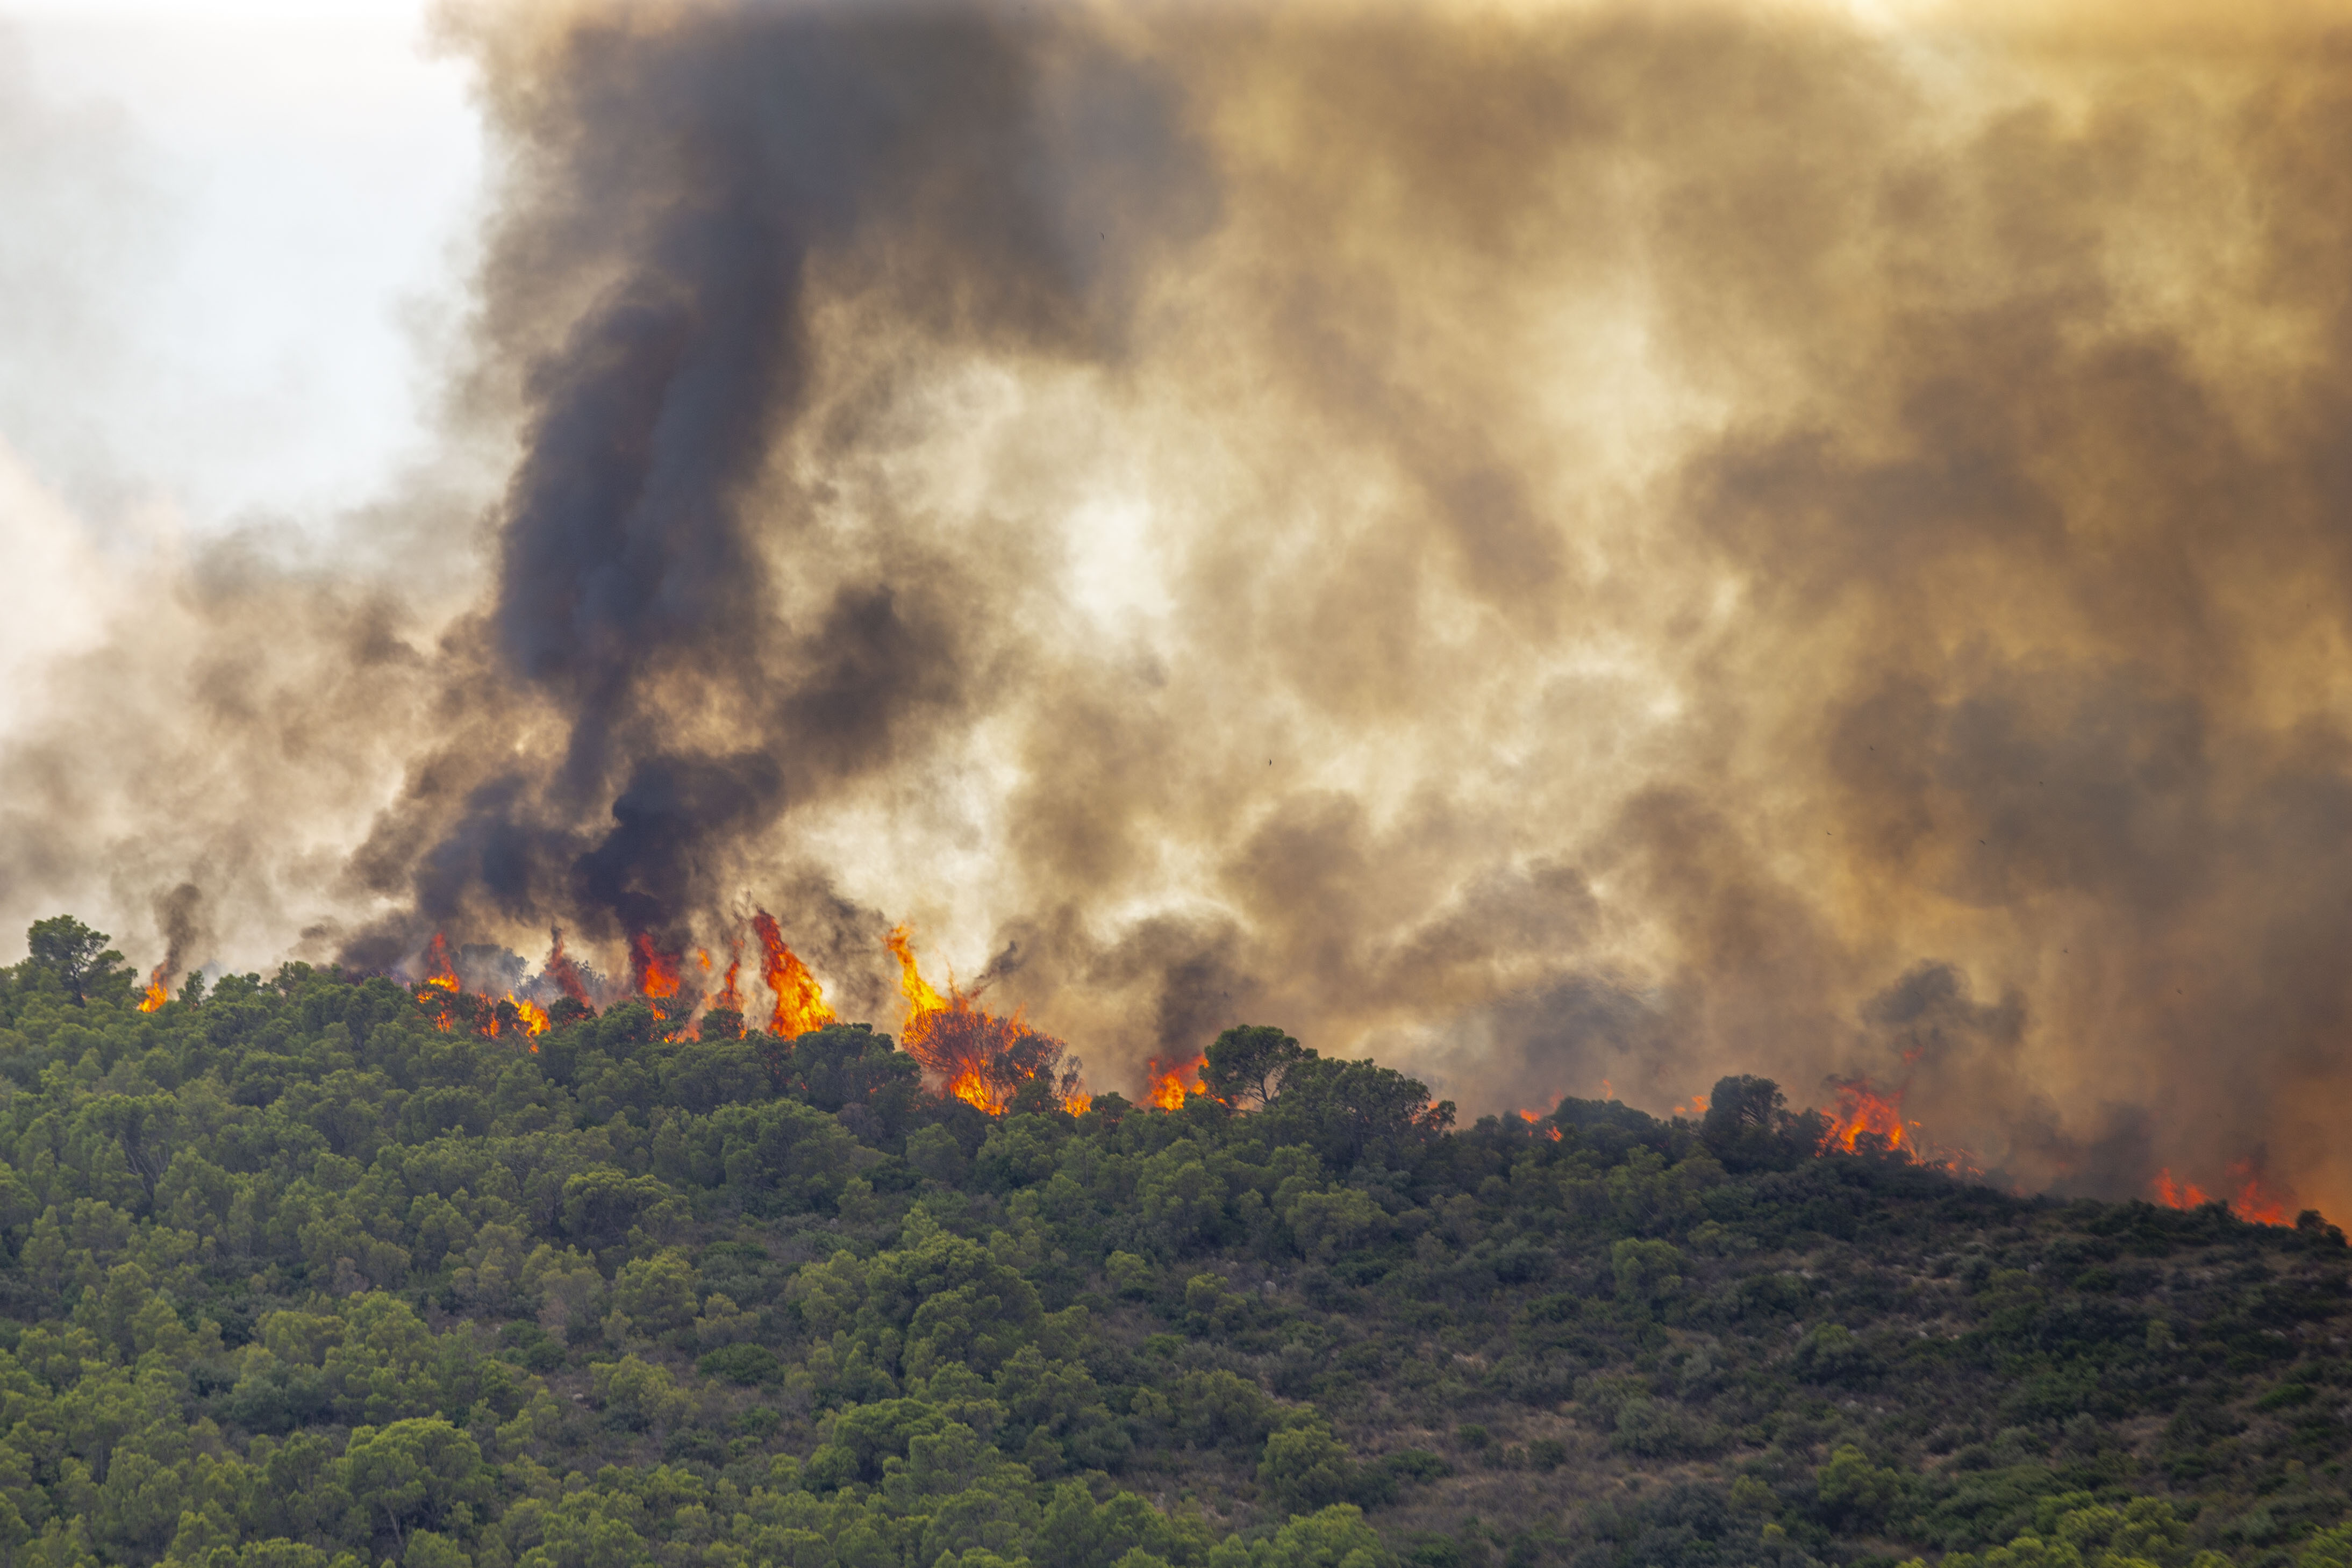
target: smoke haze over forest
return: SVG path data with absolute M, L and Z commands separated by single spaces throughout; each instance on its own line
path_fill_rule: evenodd
M 8 668 L 18 693 L 0 762 L 0 915 L 83 915 L 141 963 L 408 965 L 434 933 L 538 956 L 551 924 L 607 968 L 633 930 L 709 946 L 764 904 L 847 1015 L 897 1027 L 893 923 L 1081 1051 L 1099 1089 L 1243 1020 L 1412 1071 L 1475 1113 L 1603 1092 L 1662 1111 L 1733 1071 L 1776 1076 L 1801 1104 L 1853 1074 L 1901 1092 L 1925 1135 L 2028 1189 L 2144 1194 L 2160 1169 L 2221 1192 L 2235 1166 L 2340 1217 L 2352 1199 L 2340 1124 L 2352 1072 L 2352 31 L 2283 8 L 2233 24 L 2088 7 L 2031 22 L 1750 8 L 699 5 L 450 8 L 441 35 L 477 70 L 494 195 L 436 404 L 446 452 L 305 532 L 186 539 L 128 565 L 79 552 L 58 501 L 0 451 L 0 499 L 44 603 L 82 627 L 63 653 Z

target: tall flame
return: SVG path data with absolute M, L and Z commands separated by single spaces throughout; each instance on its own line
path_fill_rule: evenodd
M 740 982 L 742 946 L 739 936 L 730 941 L 730 960 L 725 972 L 722 985 L 714 1003 L 716 1007 L 740 1012 L 742 1008 Z
M 630 960 L 635 988 L 651 1003 L 655 1018 L 667 1019 L 668 1012 L 659 1003 L 678 994 L 680 984 L 678 956 L 659 951 L 648 933 L 634 933 L 630 942 Z
M 167 982 L 170 977 L 165 964 L 159 964 L 152 972 L 138 1009 L 143 1012 L 153 1012 L 163 1007 L 168 999 Z
M 550 1027 L 550 1019 L 546 1011 L 530 1000 L 514 998 L 510 992 L 508 1000 L 513 1003 L 523 1029 L 528 1036 L 534 1038 L 545 1033 Z
M 1080 1070 L 1061 1041 L 1027 1027 L 1017 1012 L 1008 1019 L 981 1009 L 950 978 L 944 997 L 921 976 L 912 951 L 912 927 L 902 924 L 890 932 L 885 942 L 901 967 L 901 987 L 908 1012 L 901 1033 L 900 1047 L 923 1065 L 943 1093 L 962 1100 L 990 1114 L 1002 1114 L 1024 1082 L 1043 1079 L 1064 1110 L 1083 1114 L 1092 1102 L 1079 1088 Z
M 445 934 L 436 933 L 423 957 L 425 973 L 421 984 L 452 993 L 461 991 L 462 986 L 452 961 Z
M 755 914 L 751 925 L 763 951 L 763 977 L 775 999 L 769 1031 L 780 1039 L 790 1040 L 836 1022 L 838 1018 L 824 1000 L 822 988 L 803 961 L 785 945 L 777 921 L 762 908 Z M 730 991 L 734 984 L 734 969 L 730 967 L 728 979 Z
M 913 1033 L 926 1016 L 949 1009 L 950 1004 L 922 977 L 911 950 L 911 925 L 901 924 L 894 928 L 886 938 L 886 944 L 901 966 L 901 989 L 909 1009 L 904 1032 Z

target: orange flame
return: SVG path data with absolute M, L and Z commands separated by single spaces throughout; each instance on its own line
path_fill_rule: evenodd
M 422 958 L 427 975 L 414 987 L 415 998 L 441 1032 L 455 1032 L 460 1021 L 485 1039 L 497 1039 L 510 1027 L 531 1038 L 547 1031 L 551 1021 L 547 1013 L 534 1003 L 517 999 L 510 990 L 500 1001 L 486 991 L 475 997 L 465 992 L 451 959 L 446 936 L 437 933 Z M 550 964 L 570 962 L 562 958 L 560 934 Z
M 456 993 L 463 988 L 450 956 L 445 934 L 436 933 L 423 956 L 425 974 L 421 985 Z
M 719 1008 L 740 1012 L 742 1008 L 740 983 L 742 946 L 739 937 L 730 942 L 730 961 L 725 973 L 722 987 L 713 1005 Z
M 902 924 L 892 929 L 885 943 L 901 966 L 901 989 L 909 1009 L 904 1032 L 914 1032 L 925 1016 L 950 1009 L 950 1003 L 922 977 L 911 949 L 911 926 Z
M 2265 1186 L 2252 1159 L 2241 1159 L 2231 1164 L 2227 1168 L 2231 1176 L 2241 1182 L 2238 1197 L 2232 1202 L 2233 1210 L 2244 1220 L 2265 1225 L 2285 1225 L 2289 1223 L 2289 1208 L 2296 1200 L 2293 1192 L 2270 1189 Z
M 1539 1113 L 1534 1110 L 1523 1108 L 1516 1113 L 1525 1122 L 1532 1124 L 1539 1119 Z
M 153 1012 L 163 1007 L 169 998 L 166 985 L 169 976 L 166 966 L 160 963 L 152 972 L 139 1008 L 142 1012 Z
M 2290 1211 L 2298 1199 L 2292 1191 L 2267 1186 L 2253 1158 L 2235 1160 L 2225 1168 L 2239 1186 L 2236 1197 L 2227 1204 L 2242 1219 L 2263 1225 L 2288 1225 Z M 2194 1208 L 2214 1201 L 2211 1196 L 2193 1183 L 2176 1184 L 2168 1167 L 2161 1169 L 2152 1184 L 2158 1201 L 2165 1207 L 2179 1209 Z
M 912 927 L 902 924 L 890 932 L 885 943 L 901 967 L 901 988 L 908 1009 L 899 1044 L 927 1070 L 945 1095 L 960 1099 L 992 1115 L 1002 1114 L 1023 1082 L 1043 1079 L 1062 1108 L 1079 1114 L 1092 1103 L 1079 1090 L 1079 1069 L 1075 1061 L 1066 1061 L 1064 1042 L 1029 1028 L 1017 1013 L 1008 1019 L 985 1012 L 950 978 L 948 994 L 944 997 L 922 977 L 911 949 Z
M 2158 1202 L 2165 1207 L 2177 1209 L 2186 1209 L 2200 1207 L 2210 1201 L 2209 1195 L 2193 1184 L 2177 1186 L 2168 1166 L 2160 1171 L 2153 1185 Z
M 1146 1097 L 1149 1103 L 1161 1110 L 1181 1110 L 1189 1095 L 1207 1093 L 1198 1073 L 1206 1061 L 1203 1056 L 1196 1055 L 1184 1061 L 1164 1068 L 1157 1059 L 1147 1060 L 1146 1067 L 1150 1087 Z
M 431 1017 L 436 1028 L 442 1032 L 452 1032 L 456 1024 L 452 1005 L 463 996 L 462 987 L 452 962 L 445 935 L 437 932 L 420 958 L 425 974 L 413 989 L 416 999 Z
M 1916 1145 L 1901 1116 L 1902 1090 L 1898 1088 L 1883 1093 L 1875 1090 L 1865 1077 L 1846 1081 L 1832 1081 L 1837 1105 L 1832 1126 L 1821 1145 L 1824 1151 L 1833 1145 L 1854 1153 L 1863 1135 L 1869 1133 L 1884 1139 L 1890 1152 Z
M 542 967 L 542 977 L 553 979 L 567 997 L 584 1005 L 589 1001 L 588 989 L 577 965 L 566 953 L 560 926 L 551 929 L 551 949 Z
M 647 933 L 639 932 L 631 936 L 630 958 L 634 983 L 638 993 L 653 1003 L 654 1017 L 666 1019 L 669 1014 L 658 1003 L 679 993 L 678 956 L 659 951 Z
M 754 915 L 752 927 L 764 951 L 763 978 L 775 998 L 769 1031 L 780 1039 L 790 1040 L 836 1022 L 838 1018 L 824 998 L 822 988 L 803 961 L 785 945 L 777 921 L 762 908 Z M 729 985 L 733 986 L 733 971 L 730 967 Z

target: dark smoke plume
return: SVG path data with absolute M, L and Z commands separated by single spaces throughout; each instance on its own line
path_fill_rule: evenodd
M 459 468 L 345 523 L 346 553 L 293 559 L 278 539 L 153 568 L 121 636 L 55 668 L 5 756 L 0 845 L 13 909 L 143 910 L 158 887 L 199 884 L 221 949 L 401 966 L 436 932 L 537 954 L 551 923 L 615 974 L 626 936 L 709 947 L 764 904 L 847 1014 L 897 1023 L 882 934 L 899 918 L 1105 1076 L 1250 1020 L 1418 1070 L 1475 1113 L 1606 1092 L 1664 1110 L 1731 1071 L 1775 1075 L 1801 1103 L 1860 1075 L 2004 1181 L 2077 1192 L 2144 1193 L 2159 1169 L 2225 1191 L 2231 1165 L 2340 1213 L 2352 1200 L 2336 1122 L 2352 1016 L 2352 38 L 2287 9 L 2233 23 L 2095 11 L 1867 25 L 1801 8 L 1289 11 L 708 4 L 453 13 L 503 160 L 467 361 L 451 377 L 452 453 L 515 448 L 478 533 Z

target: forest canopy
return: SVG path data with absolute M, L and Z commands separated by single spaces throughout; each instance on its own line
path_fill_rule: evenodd
M 1206 1042 L 1201 1092 L 1165 1110 L 1102 1094 L 1079 1114 L 1039 1086 L 992 1114 L 936 1089 L 887 1032 L 845 1023 L 779 1040 L 728 1016 L 693 1040 L 640 1002 L 559 1008 L 540 1035 L 448 1030 L 401 984 L 294 966 L 142 995 L 105 936 L 63 916 L 33 926 L 26 960 L 0 974 L 0 1550 L 11 1564 L 178 1563 L 229 1568 L 1533 1568 L 1538 1564 L 2342 1565 L 2352 1562 L 2343 1468 L 2352 1407 L 2345 1239 L 2318 1217 L 2256 1226 L 2227 1209 L 2037 1199 L 1976 1186 L 1865 1137 L 1849 1153 L 1768 1080 L 1727 1078 L 1696 1121 L 1591 1100 L 1465 1127 L 1411 1077 L 1253 1025 Z

